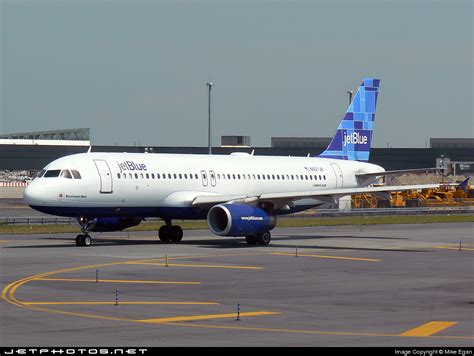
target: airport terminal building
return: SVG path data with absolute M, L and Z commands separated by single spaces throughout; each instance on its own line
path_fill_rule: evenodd
M 0 135 L 0 170 L 38 170 L 57 158 L 67 155 L 86 152 L 91 145 L 89 129 L 66 130 Z M 448 159 L 455 164 L 457 174 L 474 175 L 474 138 L 431 138 L 429 148 L 371 148 L 370 162 L 381 166 L 388 170 L 423 168 L 433 168 L 441 157 Z M 271 137 L 272 147 L 252 147 L 249 136 L 223 136 L 221 146 L 212 148 L 212 153 L 226 155 L 235 152 L 252 152 L 256 155 L 283 156 L 315 156 L 322 152 L 328 145 L 330 138 L 292 137 Z M 208 154 L 208 147 L 134 146 L 107 146 L 93 145 L 92 152 L 137 152 L 203 154 Z

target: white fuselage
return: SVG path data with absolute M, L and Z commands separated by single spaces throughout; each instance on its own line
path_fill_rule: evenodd
M 68 216 L 98 215 L 125 215 L 152 216 L 173 215 L 173 209 L 190 208 L 195 197 L 201 195 L 236 195 L 258 196 L 264 193 L 277 193 L 321 190 L 357 187 L 356 174 L 382 172 L 384 168 L 364 162 L 336 160 L 312 157 L 287 157 L 255 156 L 244 153 L 225 155 L 149 154 L 133 153 L 84 153 L 64 157 L 54 161 L 44 168 L 47 172 L 61 171 L 60 176 L 48 173 L 44 176 L 34 180 L 25 191 L 25 200 L 30 206 L 52 214 Z M 188 211 L 180 211 L 176 218 L 199 218 Z M 63 174 L 65 170 L 80 172 L 80 180 L 69 174 Z

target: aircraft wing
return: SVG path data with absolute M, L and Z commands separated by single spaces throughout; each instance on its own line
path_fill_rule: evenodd
M 270 193 L 257 194 L 253 196 L 243 195 L 206 195 L 196 196 L 192 202 L 192 206 L 210 206 L 222 203 L 234 203 L 249 204 L 257 202 L 279 202 L 286 201 L 288 202 L 296 200 L 311 198 L 315 199 L 322 198 L 337 198 L 348 195 L 368 193 L 386 193 L 398 191 L 404 191 L 408 190 L 438 188 L 442 186 L 446 186 L 446 184 L 421 184 L 417 185 L 406 185 L 390 186 L 368 187 L 360 187 L 336 189 L 326 189 L 309 191 Z M 457 183 L 452 185 L 458 185 Z
M 358 178 L 366 178 L 382 176 L 396 176 L 406 174 L 415 174 L 426 173 L 444 171 L 444 169 L 443 168 L 439 168 L 433 167 L 435 168 L 423 168 L 415 169 L 399 170 L 385 171 L 373 173 L 368 173 L 356 174 L 357 179 Z
M 233 202 L 237 203 L 237 202 L 246 204 L 247 203 L 254 202 L 258 200 L 258 196 L 238 195 L 218 194 L 213 195 L 203 195 L 197 196 L 193 199 L 192 204 L 194 206 L 211 206 L 216 204 L 229 202 Z
M 422 189 L 439 188 L 442 184 L 426 184 L 422 185 L 409 185 L 391 186 L 369 187 L 341 188 L 343 189 L 327 189 L 312 191 L 295 192 L 273 193 L 264 193 L 259 196 L 259 201 L 266 201 L 286 199 L 291 200 L 310 198 L 318 199 L 318 197 L 331 197 L 336 198 L 349 195 L 368 193 L 385 193 L 399 191 Z

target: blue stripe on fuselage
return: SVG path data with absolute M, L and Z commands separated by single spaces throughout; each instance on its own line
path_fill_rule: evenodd
M 110 217 L 137 217 L 141 218 L 152 217 L 157 217 L 165 219 L 200 220 L 207 218 L 208 209 L 202 209 L 194 207 L 82 207 L 66 207 L 44 206 L 29 206 L 32 208 L 43 213 L 59 216 L 70 217 L 85 217 L 89 218 Z M 321 204 L 313 205 L 299 205 L 294 207 L 290 210 L 278 210 L 273 213 L 277 215 L 284 215 L 302 211 L 318 206 Z
M 106 217 L 156 217 L 174 219 L 183 219 L 190 220 L 205 219 L 207 216 L 207 210 L 190 207 L 83 207 L 65 207 L 43 206 L 31 206 L 31 208 L 46 214 L 69 217 L 87 217 L 91 218 Z

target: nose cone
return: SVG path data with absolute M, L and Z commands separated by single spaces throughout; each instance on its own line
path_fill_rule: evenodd
M 23 198 L 24 202 L 28 205 L 33 206 L 37 205 L 41 205 L 42 200 L 39 191 L 37 184 L 33 183 L 29 184 L 24 191 Z

